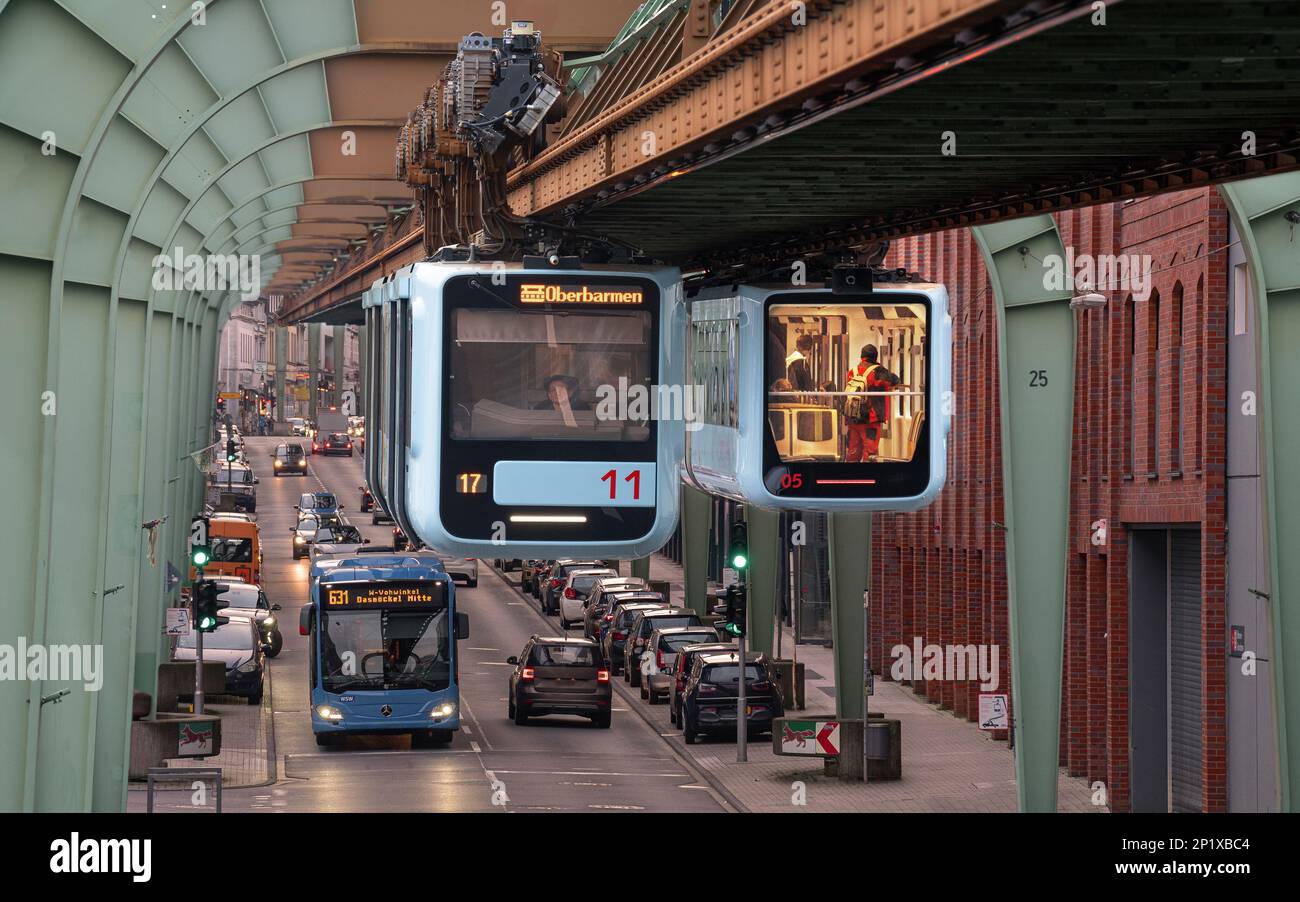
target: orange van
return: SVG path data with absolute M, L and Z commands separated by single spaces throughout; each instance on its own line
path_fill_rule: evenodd
M 250 583 L 260 584 L 260 572 L 262 557 L 259 529 L 256 523 L 243 519 L 223 518 L 219 513 L 209 518 L 209 544 L 211 556 L 203 571 L 206 577 L 223 576 L 239 577 Z M 190 579 L 196 578 L 196 571 L 191 567 Z

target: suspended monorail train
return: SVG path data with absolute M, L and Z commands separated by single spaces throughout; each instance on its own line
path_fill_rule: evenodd
M 535 266 L 474 262 L 422 262 L 403 268 L 375 284 L 362 300 L 368 331 L 366 475 L 373 492 L 402 530 L 438 551 L 474 556 L 549 556 L 565 552 L 612 558 L 641 557 L 661 548 L 677 522 L 679 465 L 684 451 L 683 420 L 658 418 L 625 397 L 683 383 L 685 316 L 679 271 L 671 268 L 603 265 Z

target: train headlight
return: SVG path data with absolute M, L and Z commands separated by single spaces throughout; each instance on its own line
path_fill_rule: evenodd
M 343 720 L 343 713 L 338 709 L 328 705 L 319 705 L 316 709 L 316 713 L 321 719 L 335 722 Z
M 431 716 L 435 719 L 444 719 L 453 715 L 456 711 L 456 705 L 451 702 L 445 702 L 434 706 L 431 712 Z

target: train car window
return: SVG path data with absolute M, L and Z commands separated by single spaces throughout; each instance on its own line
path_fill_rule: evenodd
M 767 364 L 769 425 L 782 463 L 813 461 L 848 463 L 909 463 L 915 457 L 925 411 L 927 306 L 923 303 L 878 301 L 873 297 L 866 303 L 860 301 L 819 304 L 774 304 L 768 311 L 769 360 Z M 792 421 L 790 438 L 785 435 L 786 413 Z
M 648 386 L 658 349 L 651 346 L 651 315 L 648 311 L 552 312 L 482 309 L 459 309 L 452 312 L 452 348 L 450 366 L 453 440 L 581 440 L 641 442 L 649 437 L 649 407 L 635 403 L 633 386 Z

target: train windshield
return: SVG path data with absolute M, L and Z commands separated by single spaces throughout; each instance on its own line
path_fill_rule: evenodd
M 769 428 L 782 462 L 815 461 L 838 463 L 910 462 L 916 453 L 925 415 L 927 367 L 927 309 L 924 303 L 854 303 L 811 304 L 778 304 L 769 308 L 767 323 L 767 408 Z
M 648 311 L 556 312 L 486 309 L 457 309 L 452 312 L 450 387 L 453 439 L 523 440 L 644 441 L 649 437 L 649 409 L 635 400 L 650 393 L 657 348 L 651 347 L 652 317 Z

